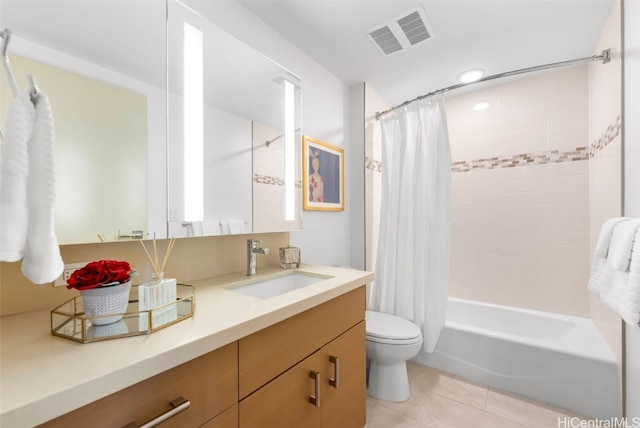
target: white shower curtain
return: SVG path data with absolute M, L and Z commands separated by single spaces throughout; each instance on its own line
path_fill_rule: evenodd
M 412 103 L 407 107 L 398 109 L 395 114 L 381 120 L 382 136 L 382 190 L 379 242 L 371 309 L 392 314 L 411 320 L 419 326 L 423 333 L 425 352 L 433 352 L 444 324 L 448 290 L 451 223 L 450 216 L 451 182 L 451 158 L 443 97 L 441 95 Z

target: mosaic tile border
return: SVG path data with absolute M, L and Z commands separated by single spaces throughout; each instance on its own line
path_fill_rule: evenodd
M 514 167 L 578 161 L 590 159 L 589 147 L 578 147 L 570 151 L 551 150 L 551 151 L 527 153 L 509 156 L 503 156 L 467 161 L 462 161 L 452 162 L 451 171 L 454 173 L 489 170 Z M 382 172 L 382 162 L 368 159 L 366 159 L 366 168 L 375 172 Z
M 565 151 L 556 150 L 527 153 L 508 156 L 500 156 L 476 160 L 452 162 L 451 172 L 456 173 L 490 170 L 495 169 L 534 165 L 542 165 L 552 163 L 557 163 L 587 160 L 593 157 L 620 135 L 621 129 L 621 117 L 619 114 L 614 122 L 608 126 L 599 139 L 595 141 L 588 147 L 577 147 L 573 150 Z M 366 157 L 365 162 L 366 169 L 376 172 L 382 172 L 382 162 Z
M 371 170 L 375 172 L 382 172 L 382 162 L 374 159 L 367 156 L 365 156 L 365 168 Z
M 284 186 L 284 181 L 282 178 L 271 176 L 266 175 L 254 174 L 254 179 L 252 180 L 256 183 L 278 186 Z M 300 180 L 295 183 L 296 188 L 302 188 L 302 181 Z
M 254 182 L 263 184 L 280 186 L 284 186 L 284 181 L 282 178 L 271 176 L 266 175 L 254 174 Z
M 614 122 L 615 123 L 610 124 L 602 134 L 600 138 L 592 143 L 590 149 L 590 157 L 593 157 L 598 152 L 605 148 L 609 144 L 617 137 L 620 135 L 621 129 L 621 117 L 619 114 Z
M 573 150 L 561 152 L 560 150 L 556 150 L 540 152 L 527 153 L 509 156 L 494 157 L 485 159 L 480 159 L 469 161 L 464 161 L 452 162 L 451 172 L 463 172 L 487 170 L 524 166 L 579 161 L 589 159 L 589 151 L 588 147 L 578 147 Z

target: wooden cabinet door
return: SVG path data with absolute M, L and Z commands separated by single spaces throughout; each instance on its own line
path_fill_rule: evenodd
M 323 401 L 321 404 L 323 428 L 361 428 L 365 426 L 366 420 L 366 337 L 364 320 L 353 327 L 321 349 L 318 353 L 322 361 L 322 385 L 321 389 Z
M 238 406 L 236 403 L 234 406 L 228 409 L 211 420 L 200 427 L 202 428 L 238 428 Z
M 365 311 L 365 286 L 358 288 L 257 332 L 239 340 L 239 395 L 242 399 L 319 349 L 363 319 Z
M 321 408 L 312 402 L 312 398 L 320 400 L 318 405 L 322 407 L 321 375 L 318 370 L 321 365 L 319 355 L 316 353 L 305 359 L 252 394 L 240 401 L 239 418 L 239 427 L 244 428 L 263 428 L 267 427 L 290 428 L 319 428 L 321 424 Z M 315 380 L 315 373 L 319 373 L 319 378 Z M 316 397 L 317 390 L 321 391 Z

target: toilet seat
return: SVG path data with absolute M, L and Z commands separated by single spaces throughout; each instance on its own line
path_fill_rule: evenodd
M 366 327 L 366 339 L 373 342 L 402 345 L 405 344 L 414 344 L 422 341 L 422 335 L 418 326 L 411 322 L 398 316 L 372 311 L 365 311 Z

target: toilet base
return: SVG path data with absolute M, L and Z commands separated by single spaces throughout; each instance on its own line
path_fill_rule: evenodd
M 369 360 L 369 373 L 367 387 L 367 394 L 375 398 L 387 401 L 399 402 L 406 401 L 410 396 L 410 392 L 406 362 L 402 361 L 398 363 L 382 364 Z

